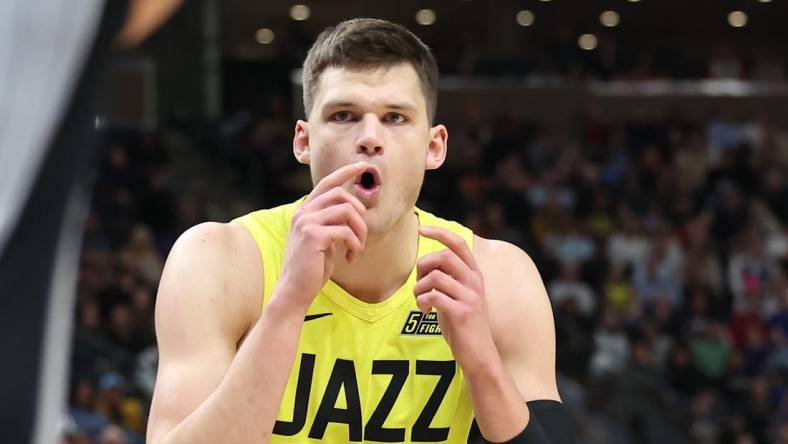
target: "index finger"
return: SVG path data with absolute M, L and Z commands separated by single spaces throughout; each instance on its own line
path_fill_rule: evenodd
M 362 172 L 368 165 L 367 163 L 362 161 L 347 165 L 339 168 L 323 178 L 319 182 L 312 191 L 308 197 L 313 198 L 337 186 L 340 186 Z
M 423 226 L 419 228 L 419 233 L 424 236 L 438 241 L 446 246 L 460 258 L 472 271 L 479 271 L 474 257 L 464 239 L 458 235 L 444 228 L 438 227 L 433 227 Z

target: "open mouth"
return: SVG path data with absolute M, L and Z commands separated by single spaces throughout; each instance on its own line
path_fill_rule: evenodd
M 380 185 L 380 177 L 379 173 L 376 168 L 372 167 L 365 171 L 357 178 L 356 183 L 364 189 L 367 190 L 371 190 L 375 188 Z
M 372 174 L 370 172 L 366 172 L 361 175 L 360 179 L 360 183 L 363 188 L 367 189 L 371 189 L 375 184 L 374 178 Z

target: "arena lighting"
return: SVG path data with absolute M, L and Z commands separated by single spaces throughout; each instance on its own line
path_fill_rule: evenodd
M 627 0 L 630 2 L 637 3 L 635 2 L 640 2 L 640 0 Z
M 758 0 L 759 2 L 764 3 L 769 3 L 772 1 L 770 0 Z
M 620 16 L 617 12 L 610 10 L 603 12 L 600 16 L 600 22 L 603 26 L 608 27 L 614 27 L 618 25 L 620 20 Z
M 434 11 L 430 9 L 421 9 L 415 14 L 415 19 L 417 23 L 424 26 L 428 26 L 434 24 L 436 20 L 436 15 Z
M 306 20 L 310 17 L 311 13 L 310 9 L 308 6 L 301 4 L 296 4 L 291 7 L 290 12 L 290 17 L 294 20 L 298 21 L 302 21 Z
M 578 45 L 584 50 L 594 50 L 597 46 L 597 39 L 595 35 L 591 34 L 582 34 L 578 39 Z
M 522 10 L 517 13 L 516 18 L 517 23 L 521 26 L 525 27 L 530 26 L 534 23 L 535 17 L 531 11 L 527 10 Z
M 747 24 L 748 18 L 746 14 L 742 11 L 732 11 L 728 16 L 728 22 L 731 26 L 736 28 L 743 27 Z
M 270 44 L 274 41 L 275 35 L 274 31 L 268 28 L 260 28 L 255 33 L 255 38 L 258 43 L 266 45 Z

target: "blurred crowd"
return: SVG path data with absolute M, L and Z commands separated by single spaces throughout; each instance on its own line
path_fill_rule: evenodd
M 569 132 L 542 127 L 504 115 L 482 117 L 470 107 L 463 122 L 447 122 L 451 134 L 450 155 L 444 168 L 428 173 L 419 205 L 444 217 L 461 221 L 481 236 L 504 239 L 522 247 L 537 263 L 554 307 L 560 392 L 575 420 L 581 443 L 788 443 L 788 223 L 788 131 L 771 123 L 767 115 L 736 120 L 718 117 L 695 123 L 670 116 L 660 120 L 607 123 L 590 115 Z M 204 220 L 226 221 L 244 212 L 291 201 L 311 187 L 308 171 L 293 160 L 290 148 L 292 122 L 286 118 L 286 104 L 274 103 L 270 115 L 238 114 L 214 125 L 173 123 L 155 135 L 129 131 L 110 131 L 94 182 L 93 205 L 86 227 L 79 277 L 67 443 L 142 444 L 157 361 L 153 320 L 156 288 L 168 250 L 183 230 Z
M 154 385 L 157 362 L 154 327 L 154 297 L 167 253 L 179 234 L 189 227 L 206 219 L 197 200 L 200 193 L 175 180 L 170 158 L 171 151 L 163 149 L 158 137 L 133 131 L 115 131 L 107 135 L 107 146 L 102 154 L 93 183 L 92 207 L 86 223 L 78 281 L 72 366 L 69 419 L 64 427 L 72 443 L 134 444 L 144 442 L 148 408 Z
M 450 45 L 436 52 L 444 72 L 461 75 L 508 76 L 528 76 L 566 79 L 570 81 L 600 80 L 604 81 L 615 80 L 638 81 L 660 79 L 734 79 L 760 81 L 778 81 L 786 79 L 786 57 L 783 49 L 775 50 L 764 47 L 754 50 L 738 47 L 722 40 L 707 50 L 693 51 L 680 45 L 662 46 L 634 45 L 630 42 L 623 42 L 612 35 L 600 34 L 595 50 L 589 51 L 578 47 L 577 34 L 559 28 L 549 41 L 525 43 L 521 46 L 529 49 L 514 57 L 493 56 L 494 51 L 484 51 L 471 39 L 461 46 Z
M 764 116 L 736 121 L 715 117 L 699 124 L 674 118 L 606 124 L 590 116 L 572 133 L 555 132 L 500 116 L 490 121 L 469 119 L 453 127 L 450 164 L 427 182 L 424 204 L 464 222 L 482 236 L 506 239 L 524 248 L 538 265 L 554 307 L 557 338 L 557 360 L 562 396 L 576 418 L 582 442 L 606 443 L 657 442 L 733 443 L 788 443 L 788 397 L 784 396 L 788 364 L 788 134 Z
M 595 42 L 591 50 L 580 48 L 578 37 L 588 30 L 583 26 L 576 27 L 566 24 L 557 27 L 550 32 L 526 32 L 513 34 L 507 46 L 491 39 L 483 29 L 455 24 L 459 28 L 413 29 L 427 43 L 438 60 L 442 75 L 505 77 L 530 77 L 572 82 L 594 80 L 608 81 L 613 80 L 638 81 L 660 79 L 736 79 L 758 81 L 782 81 L 787 79 L 788 55 L 783 46 L 774 44 L 767 39 L 759 41 L 756 46 L 746 44 L 745 39 L 707 35 L 702 43 L 696 38 L 679 33 L 644 40 L 643 35 L 601 31 L 595 33 Z M 291 69 L 300 69 L 307 51 L 317 36 L 294 21 L 284 32 L 279 46 L 275 47 L 276 59 Z
M 788 443 L 788 397 L 784 396 L 788 365 L 788 133 L 762 116 L 738 121 L 714 117 L 700 124 L 673 118 L 608 125 L 590 116 L 571 134 L 554 132 L 501 116 L 494 120 L 454 125 L 449 166 L 427 182 L 426 201 L 439 212 L 462 220 L 482 236 L 506 239 L 524 248 L 538 264 L 554 307 L 557 338 L 557 362 L 563 399 L 574 413 L 583 442 L 606 443 L 652 442 L 741 443 Z

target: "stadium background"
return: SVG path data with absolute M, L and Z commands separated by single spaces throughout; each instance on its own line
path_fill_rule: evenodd
M 117 53 L 104 92 L 103 112 L 95 118 L 104 146 L 94 173 L 92 205 L 85 230 L 78 282 L 68 419 L 63 439 L 67 443 L 142 443 L 156 365 L 153 307 L 162 265 L 172 243 L 187 228 L 205 220 L 226 221 L 247 211 L 291 201 L 309 190 L 309 172 L 295 162 L 290 151 L 294 120 L 302 114 L 296 71 L 319 30 L 343 19 L 360 16 L 384 18 L 406 25 L 435 50 L 443 73 L 437 118 L 450 128 L 450 153 L 446 166 L 428 174 L 419 206 L 465 223 L 482 236 L 506 239 L 520 246 L 536 260 L 555 310 L 559 390 L 574 419 L 580 443 L 788 443 L 788 146 L 787 9 L 782 0 L 614 1 L 401 1 L 389 3 L 346 0 L 295 5 L 287 1 L 195 0 L 186 3 L 162 30 L 137 49 Z

